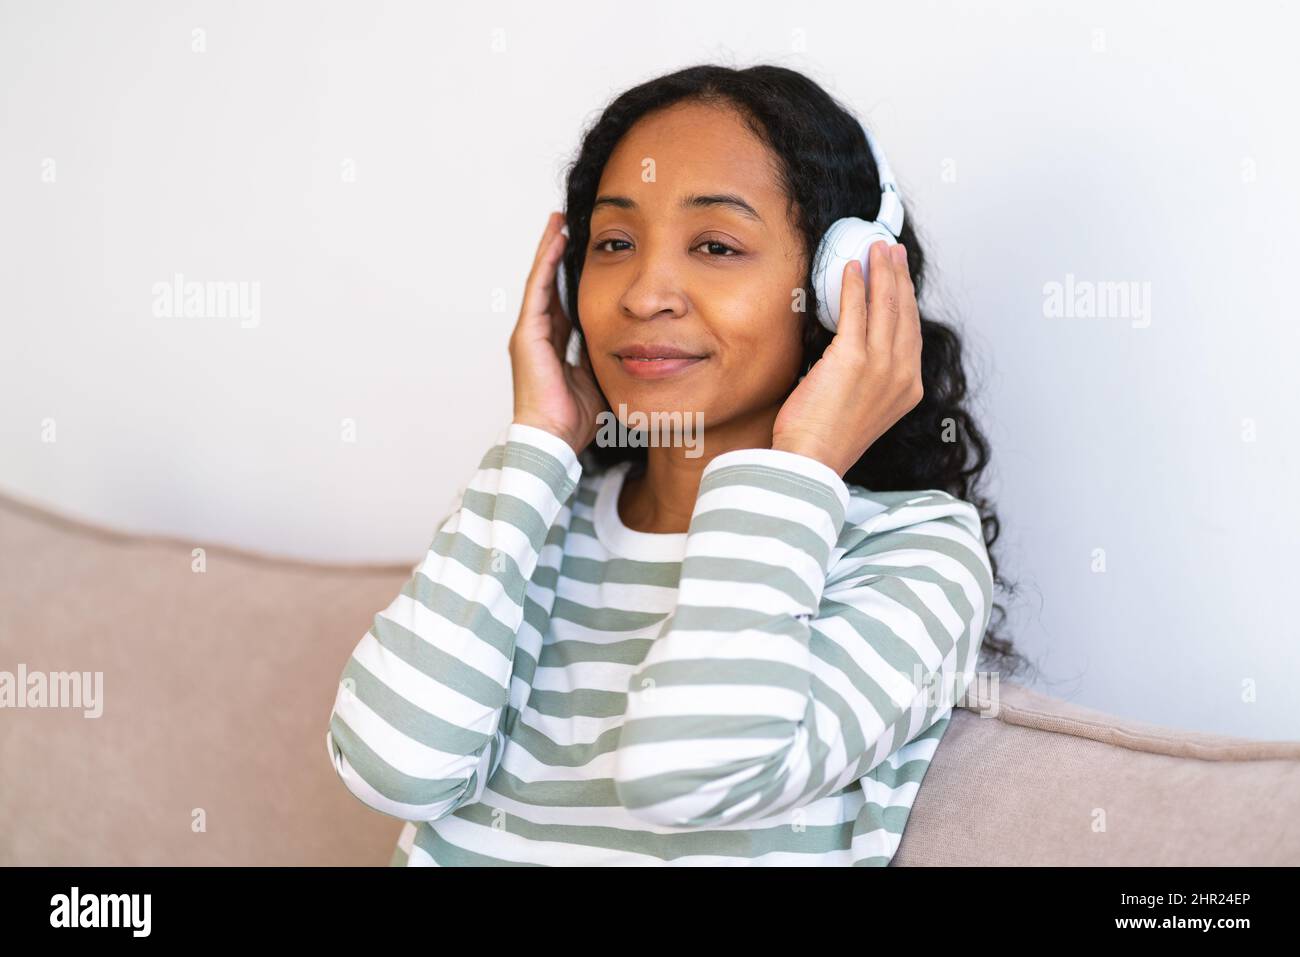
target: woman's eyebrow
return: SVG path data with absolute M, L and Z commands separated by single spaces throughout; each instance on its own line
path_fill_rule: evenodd
M 762 218 L 753 206 L 737 194 L 726 194 L 691 194 L 684 197 L 678 205 L 684 210 L 723 206 L 762 224 Z M 639 207 L 634 200 L 627 196 L 606 194 L 597 197 L 592 208 L 593 213 L 602 206 L 608 206 L 635 211 Z

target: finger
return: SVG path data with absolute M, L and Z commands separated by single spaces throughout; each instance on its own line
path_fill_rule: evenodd
M 553 285 L 555 266 L 563 252 L 563 241 L 568 238 L 559 230 L 563 224 L 561 215 L 553 212 L 548 220 L 547 227 L 539 244 L 525 285 L 524 310 L 531 314 L 546 312 L 547 300 L 544 296 L 547 285 Z M 565 238 L 557 240 L 557 236 Z
M 918 346 L 921 340 L 921 334 L 919 310 L 915 290 L 906 256 L 906 249 L 901 243 L 891 248 L 891 258 L 894 263 L 896 283 L 900 307 L 900 313 L 893 346 L 895 353 L 905 353 Z M 902 251 L 894 254 L 894 250 Z
M 865 349 L 867 314 L 866 289 L 860 262 L 852 258 L 845 266 L 841 286 L 839 316 L 836 331 L 836 338 L 856 348 Z
M 867 320 L 867 352 L 885 356 L 890 354 L 898 321 L 899 305 L 895 275 L 888 251 L 888 246 L 883 240 L 873 244 L 870 250 L 871 256 L 868 279 Z
M 555 276 L 562 260 L 567 238 L 562 234 L 557 234 L 561 237 L 557 242 L 558 249 L 553 261 L 546 271 L 547 277 L 545 293 L 552 333 L 552 339 L 562 359 L 566 352 L 572 328 L 572 324 L 561 305 L 558 283 Z
M 552 233 L 550 241 L 535 264 L 526 285 L 520 323 L 528 327 L 527 338 L 548 338 L 557 351 L 562 350 L 567 342 L 569 322 L 559 307 L 556 285 L 556 268 L 562 256 L 567 237 L 557 231 Z
M 562 257 L 567 238 L 562 232 L 550 230 L 546 244 L 541 248 L 529 274 L 525 291 L 525 306 L 532 312 L 546 312 L 548 298 L 555 283 L 556 267 Z
M 553 210 L 548 216 L 546 225 L 535 252 L 532 268 L 535 270 L 555 232 L 558 232 L 562 223 L 562 215 Z

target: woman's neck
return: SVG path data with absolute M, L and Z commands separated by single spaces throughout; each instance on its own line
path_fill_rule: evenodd
M 667 534 L 687 532 L 692 517 L 703 470 L 715 456 L 738 449 L 771 447 L 773 423 L 780 409 L 779 404 L 741 420 L 733 420 L 721 426 L 707 426 L 701 430 L 701 441 L 692 449 L 679 446 L 653 446 L 648 448 L 644 473 L 633 471 L 624 481 L 618 504 L 619 516 L 625 526 L 636 531 Z M 687 456 L 687 451 L 700 453 L 692 457 Z

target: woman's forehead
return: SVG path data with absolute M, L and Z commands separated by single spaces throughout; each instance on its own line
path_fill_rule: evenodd
M 616 147 L 602 172 L 597 198 L 616 196 L 632 202 L 600 203 L 592 210 L 619 209 L 634 213 L 652 208 L 658 213 L 687 213 L 706 208 L 723 209 L 743 218 L 771 221 L 770 211 L 783 209 L 787 200 L 777 178 L 772 151 L 732 111 L 693 105 L 697 108 L 652 114 L 637 122 Z M 750 207 L 757 217 L 747 215 L 744 206 Z

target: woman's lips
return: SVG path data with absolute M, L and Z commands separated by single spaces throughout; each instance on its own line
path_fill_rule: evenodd
M 672 376 L 705 360 L 706 357 L 668 357 L 643 359 L 630 356 L 620 356 L 619 360 L 622 368 L 631 376 L 641 379 L 658 379 Z

